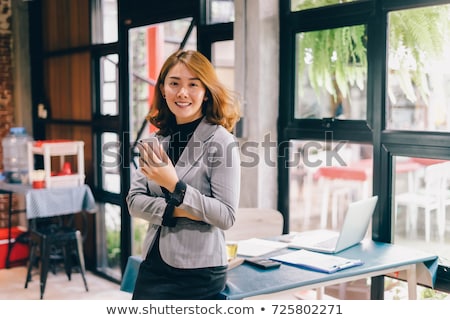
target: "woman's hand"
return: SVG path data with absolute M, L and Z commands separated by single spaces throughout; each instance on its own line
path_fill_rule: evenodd
M 158 148 L 158 150 L 153 150 L 150 144 L 142 143 L 137 144 L 140 153 L 139 164 L 142 171 L 148 179 L 153 181 L 162 187 L 166 188 L 170 192 L 174 192 L 176 184 L 179 180 L 174 167 L 168 156 L 160 144 L 153 144 L 153 147 Z M 181 217 L 197 221 L 201 221 L 201 219 L 180 208 L 176 207 L 173 212 L 173 216 L 178 218 Z
M 144 142 L 137 145 L 140 153 L 139 164 L 142 171 L 148 179 L 153 181 L 162 187 L 166 188 L 170 192 L 174 192 L 176 184 L 179 180 L 174 167 L 171 161 L 166 153 L 160 144 L 154 145 L 154 147 L 159 149 L 154 151 L 150 146 Z M 161 158 L 157 155 L 159 154 Z

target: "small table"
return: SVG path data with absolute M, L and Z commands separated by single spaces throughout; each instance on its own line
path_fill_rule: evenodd
M 361 259 L 365 264 L 330 274 L 312 271 L 288 265 L 282 264 L 280 268 L 272 270 L 261 270 L 244 263 L 228 272 L 226 288 L 222 292 L 223 297 L 230 300 L 243 299 L 255 296 L 282 292 L 297 291 L 301 289 L 317 289 L 317 298 L 321 298 L 323 294 L 323 288 L 327 286 L 365 278 L 383 275 L 388 275 L 399 272 L 408 282 L 409 299 L 417 299 L 416 287 L 418 280 L 432 286 L 434 285 L 438 264 L 438 257 L 434 255 L 407 247 L 367 240 L 355 246 L 343 251 L 335 255 L 353 259 Z M 283 249 L 268 256 L 274 256 L 293 249 Z
M 48 217 L 57 216 L 86 211 L 90 212 L 94 212 L 96 208 L 94 197 L 88 185 L 84 185 L 69 187 L 54 188 L 34 189 L 29 185 L 15 184 L 0 182 L 0 192 L 8 194 L 11 200 L 12 193 L 16 193 L 25 195 L 26 206 L 25 211 L 29 220 Z M 13 210 L 11 206 L 12 204 L 10 199 L 9 207 L 8 230 L 8 248 L 5 267 L 9 269 L 10 263 L 10 256 L 12 248 L 11 235 L 11 216 L 24 210 Z

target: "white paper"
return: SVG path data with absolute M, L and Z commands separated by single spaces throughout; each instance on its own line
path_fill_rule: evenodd
M 238 256 L 243 256 L 252 257 L 261 256 L 287 247 L 288 245 L 287 243 L 283 242 L 268 240 L 255 238 L 251 238 L 246 240 L 238 241 L 238 248 L 237 252 Z

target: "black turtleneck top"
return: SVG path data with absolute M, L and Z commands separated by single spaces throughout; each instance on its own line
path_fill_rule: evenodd
M 195 130 L 202 119 L 202 116 L 201 118 L 185 124 L 176 125 L 171 136 L 170 142 L 169 144 L 168 155 L 174 165 L 177 163 L 181 155 L 192 135 Z

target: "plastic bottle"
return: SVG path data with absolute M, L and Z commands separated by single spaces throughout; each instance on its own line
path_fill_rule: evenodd
M 6 182 L 11 183 L 19 183 L 28 184 L 28 146 L 28 142 L 33 140 L 26 132 L 25 128 L 21 127 L 11 127 L 8 135 L 2 139 L 3 155 L 3 169 Z

